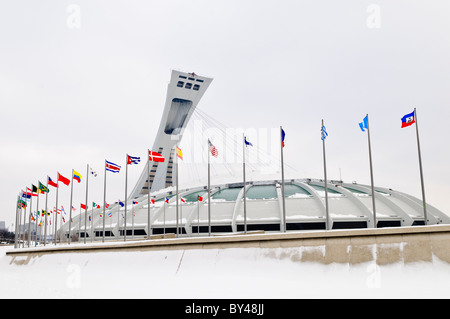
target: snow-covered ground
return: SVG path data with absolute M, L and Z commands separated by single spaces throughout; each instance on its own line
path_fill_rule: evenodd
M 201 298 L 395 298 L 450 298 L 450 265 L 433 256 L 433 262 L 408 264 L 398 263 L 379 267 L 373 262 L 358 265 L 340 264 L 325 265 L 311 262 L 300 262 L 293 256 L 298 256 L 304 248 L 241 248 L 139 251 L 113 251 L 82 253 L 69 253 L 49 254 L 29 259 L 23 256 L 13 257 L 4 254 L 13 247 L 4 247 L 0 248 L 0 298 Z

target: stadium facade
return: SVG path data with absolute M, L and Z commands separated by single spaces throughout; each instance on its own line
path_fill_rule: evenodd
M 180 189 L 178 193 L 179 200 L 177 221 L 177 211 L 174 173 L 175 147 L 182 137 L 183 133 L 197 105 L 213 79 L 190 73 L 172 71 L 162 118 L 152 150 L 163 155 L 166 160 L 162 162 L 150 162 L 151 167 L 145 166 L 128 200 L 126 226 L 123 217 L 125 209 L 118 204 L 111 204 L 103 217 L 103 209 L 88 210 L 90 221 L 85 225 L 84 211 L 80 218 L 74 217 L 70 233 L 97 242 L 105 237 L 109 239 L 132 238 L 145 238 L 151 235 L 177 233 L 176 225 L 180 236 L 203 236 L 211 234 L 224 234 L 244 231 L 244 185 L 246 197 L 246 223 L 248 231 L 259 230 L 270 232 L 326 229 L 325 184 L 322 179 L 293 179 L 285 180 L 285 201 L 286 224 L 283 217 L 283 201 L 281 189 L 281 180 L 267 180 L 231 183 L 216 185 L 211 185 L 211 201 L 208 203 L 208 186 Z M 425 225 L 422 201 L 415 197 L 386 187 L 375 187 L 376 221 L 374 221 L 371 186 L 332 180 L 327 182 L 330 224 L 329 229 L 362 228 L 384 227 L 395 227 Z M 427 203 L 427 224 L 450 224 L 450 217 Z M 59 236 L 66 239 L 69 234 L 69 223 L 65 223 L 59 230 Z M 148 224 L 148 192 L 155 203 L 150 203 L 150 228 Z M 104 229 L 103 218 L 106 218 Z

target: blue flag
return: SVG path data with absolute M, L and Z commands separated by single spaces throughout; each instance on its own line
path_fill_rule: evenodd
M 246 146 L 253 146 L 253 144 L 247 141 L 246 138 L 247 137 L 244 137 L 244 141 Z
M 359 125 L 362 131 L 365 132 L 365 129 L 368 129 L 367 120 L 367 114 L 366 116 L 363 120 L 363 122 L 360 122 Z
M 124 207 L 124 203 L 123 202 L 119 200 L 119 202 L 118 202 L 121 207 Z
M 322 125 L 321 132 L 321 138 L 322 140 L 326 139 L 327 135 L 328 137 L 328 132 L 327 134 L 326 129 L 324 125 Z

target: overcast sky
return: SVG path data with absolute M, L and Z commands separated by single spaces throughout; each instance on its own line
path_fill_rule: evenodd
M 1 149 L 0 218 L 10 227 L 14 221 L 16 195 L 27 186 L 46 181 L 47 175 L 56 180 L 57 171 L 69 178 L 73 168 L 85 177 L 87 162 L 98 171 L 99 177 L 90 179 L 89 201 L 103 202 L 103 172 L 105 159 L 122 164 L 126 154 L 144 157 L 147 149 L 152 147 L 161 117 L 171 70 L 175 69 L 215 78 L 197 108 L 233 128 L 242 128 L 252 132 L 275 131 L 281 124 L 286 132 L 285 160 L 291 167 L 289 178 L 323 178 L 322 145 L 320 138 L 320 121 L 324 119 L 329 135 L 326 141 L 328 177 L 370 184 L 367 135 L 360 130 L 358 124 L 368 112 L 370 118 L 374 179 L 377 186 L 389 187 L 421 198 L 415 126 L 400 129 L 402 116 L 417 108 L 427 202 L 450 215 L 449 193 L 450 157 L 447 129 L 450 100 L 450 3 L 446 1 L 353 1 L 253 0 L 75 1 L 5 1 L 0 2 L 0 100 L 1 106 L 0 145 Z M 108 175 L 107 201 L 112 202 L 124 198 L 124 173 Z M 74 186 L 74 207 L 85 201 L 85 178 Z M 129 192 L 135 184 L 143 168 L 142 164 L 129 167 Z M 70 188 L 63 185 L 60 190 L 60 203 L 68 209 Z M 54 207 L 55 190 L 51 188 L 49 207 Z M 278 158 L 280 149 L 272 147 L 271 156 Z

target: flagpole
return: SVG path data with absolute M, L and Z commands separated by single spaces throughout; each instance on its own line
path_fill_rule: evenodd
M 24 209 L 23 210 L 23 222 L 22 239 L 22 248 L 25 248 L 25 235 L 26 217 L 26 212 L 29 202 L 27 200 L 27 194 L 25 200 L 26 201 L 26 205 Z M 25 191 L 27 192 L 27 187 L 25 187 Z M 30 202 L 31 200 L 31 195 L 30 197 Z
M 90 223 L 91 235 L 91 242 L 92 244 L 95 235 L 94 226 L 94 216 L 93 211 L 94 205 L 92 205 L 91 212 L 91 219 Z
M 150 151 L 148 148 L 148 152 L 147 156 L 148 160 L 147 167 L 147 173 L 148 191 L 148 202 L 148 223 L 147 221 L 148 227 L 148 235 L 147 239 L 150 240 L 151 235 L 150 214 L 150 176 Z
M 414 114 L 416 127 L 416 131 L 417 143 L 418 151 L 419 165 L 421 182 L 422 198 L 423 203 L 424 219 L 424 224 L 427 225 L 428 223 L 427 212 L 426 207 L 425 192 L 423 174 L 422 163 L 420 145 L 418 127 L 418 122 L 417 117 L 416 108 L 414 108 Z
M 58 216 L 57 218 L 58 212 L 58 200 L 59 182 L 59 172 L 57 172 L 57 180 L 56 197 L 56 204 L 55 221 L 55 227 L 54 236 L 53 241 L 54 239 L 54 245 L 58 244 L 57 243 L 57 232 Z
M 25 237 L 24 238 L 25 228 L 26 209 L 26 208 L 28 204 L 27 200 L 26 189 L 25 192 L 25 207 L 22 206 L 21 209 L 19 219 L 19 230 L 18 232 L 20 236 L 19 239 L 18 248 L 20 248 L 22 242 L 22 247 L 24 247 L 24 243 Z M 20 226 L 21 225 L 22 221 L 22 213 L 24 216 L 24 226 L 22 230 Z
M 126 172 L 125 177 L 126 175 L 125 182 L 125 201 L 124 218 L 124 241 L 126 241 L 126 236 L 127 218 L 127 185 L 128 167 L 128 154 L 126 154 Z M 120 211 L 120 208 L 119 209 Z M 120 232 L 119 233 L 120 235 Z
M 374 183 L 373 175 L 372 158 L 371 152 L 370 135 L 370 130 L 369 119 L 368 114 L 366 114 L 367 120 L 367 130 L 369 154 L 370 171 L 371 183 L 371 192 L 372 198 L 373 214 L 374 224 L 374 228 L 378 228 L 377 227 L 376 211 L 375 204 Z
M 48 186 L 48 175 L 47 177 L 47 183 L 46 187 L 47 189 L 45 203 L 45 217 L 44 234 L 44 246 L 46 246 L 47 228 L 47 218 L 48 200 L 48 191 L 49 193 Z
M 14 235 L 15 233 L 14 240 L 14 248 L 18 248 L 17 243 L 18 245 L 18 238 L 19 234 L 18 230 L 19 212 L 19 201 L 21 200 L 20 195 L 17 196 L 16 211 L 15 222 L 15 226 Z M 21 202 L 20 205 L 22 205 Z
M 134 211 L 135 211 L 134 207 L 134 203 L 132 201 L 132 240 L 134 240 L 134 235 L 135 231 L 134 224 Z
M 211 200 L 210 177 L 210 159 L 209 142 L 207 147 L 208 151 L 208 228 L 209 236 L 211 236 Z
M 16 211 L 15 226 L 14 235 L 15 233 L 14 240 L 14 248 L 18 248 L 18 236 L 20 236 L 18 227 L 19 227 L 20 214 L 19 213 L 19 201 L 21 200 L 21 196 L 19 194 L 18 196 L 16 206 Z M 21 207 L 22 207 L 22 203 L 20 202 Z
M 36 215 L 35 232 L 35 242 L 34 246 L 36 246 L 37 240 L 38 221 L 39 213 L 39 198 L 40 190 L 41 189 L 37 188 L 37 202 Z
M 283 220 L 283 227 L 284 227 L 283 231 L 286 232 L 286 220 L 285 201 L 285 192 L 284 173 L 284 169 L 283 150 L 283 143 L 282 139 L 283 131 L 281 125 L 280 128 L 280 137 L 281 159 L 281 165 L 282 183 L 281 187 L 282 195 L 282 200 Z
M 179 202 L 178 204 L 179 198 L 179 189 L 178 180 L 179 182 L 178 175 L 178 156 L 179 155 L 175 156 L 176 175 L 175 177 L 176 189 L 176 236 L 178 239 L 179 216 Z M 178 147 L 178 145 L 177 144 L 176 147 L 176 151 Z
M 88 201 L 88 186 L 89 168 L 89 164 L 87 164 L 86 182 L 86 188 L 85 205 L 85 215 L 84 240 L 84 244 L 86 244 L 87 226 L 87 219 Z
M 31 222 L 32 210 L 32 206 L 33 188 L 33 184 L 31 187 L 31 192 L 30 190 L 31 195 L 30 200 L 30 212 L 29 216 L 28 233 L 27 246 L 30 247 L 31 228 Z
M 102 239 L 103 244 L 105 240 L 105 214 L 106 196 L 106 172 L 107 174 L 106 167 L 106 161 L 105 159 L 105 163 L 104 180 L 104 201 L 103 210 L 103 214 L 102 219 L 103 217 L 103 226 Z
M 323 119 L 322 120 L 322 130 L 321 135 L 322 133 L 323 149 L 323 157 L 324 171 L 325 191 L 325 198 L 326 218 L 326 230 L 329 230 L 330 228 L 329 212 L 328 199 L 327 177 L 326 164 L 325 142 L 325 131 Z
M 246 183 L 245 158 L 246 157 L 245 150 L 246 146 L 245 141 L 245 136 L 243 132 L 243 194 L 244 214 L 244 234 L 247 234 L 247 222 L 246 203 Z
M 165 229 L 166 225 L 165 227 L 166 207 L 166 202 L 167 196 L 164 200 L 164 208 L 163 223 L 163 237 L 165 240 L 165 231 L 166 231 Z
M 71 238 L 71 232 L 72 214 L 73 196 L 73 179 L 74 169 L 72 169 L 71 186 L 70 204 L 69 225 L 69 230 L 68 243 L 70 246 Z

